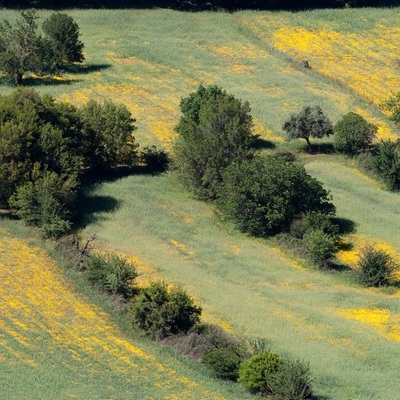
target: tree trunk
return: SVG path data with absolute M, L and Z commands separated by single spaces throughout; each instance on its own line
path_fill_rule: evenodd
M 313 152 L 309 139 L 309 137 L 305 137 L 306 143 L 307 141 L 308 148 L 308 152 L 311 154 L 313 154 Z
M 19 86 L 22 84 L 22 80 L 23 74 L 21 73 L 16 73 L 15 78 L 15 83 L 18 87 Z

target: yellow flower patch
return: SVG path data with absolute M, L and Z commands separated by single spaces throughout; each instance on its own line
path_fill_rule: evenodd
M 341 309 L 337 311 L 338 314 L 346 318 L 360 322 L 376 331 L 389 339 L 400 342 L 400 315 L 392 313 L 389 310 L 377 308 L 367 309 L 369 308 L 356 308 L 354 309 Z

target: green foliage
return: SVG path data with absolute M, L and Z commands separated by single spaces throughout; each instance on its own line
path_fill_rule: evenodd
M 387 111 L 391 112 L 391 118 L 394 122 L 399 123 L 400 123 L 400 92 L 397 92 L 397 93 L 391 96 L 385 101 L 381 104 L 382 108 Z
M 79 115 L 83 125 L 82 134 L 82 144 L 84 155 L 84 162 L 85 166 L 93 168 L 107 168 L 116 166 L 121 164 L 126 165 L 132 165 L 136 159 L 137 155 L 137 145 L 133 133 L 136 129 L 135 122 L 126 106 L 121 104 L 116 104 L 111 101 L 107 100 L 102 104 L 92 99 L 79 110 Z
M 377 287 L 389 285 L 395 279 L 395 274 L 399 267 L 390 255 L 383 250 L 376 249 L 371 245 L 367 245 L 360 252 L 358 265 L 360 273 L 360 281 L 364 286 L 371 287 Z
M 201 308 L 195 305 L 192 299 L 182 290 L 178 288 L 173 288 L 169 290 L 165 283 L 153 283 L 148 287 L 142 290 L 139 296 L 132 306 L 132 313 L 135 324 L 146 333 L 157 339 L 161 339 L 171 335 L 186 333 L 200 320 Z
M 237 349 L 229 347 L 214 350 L 208 353 L 203 357 L 202 361 L 213 374 L 215 377 L 222 379 L 236 381 L 238 377 L 239 373 L 239 368 L 243 357 Z
M 333 130 L 332 125 L 328 118 L 324 115 L 322 109 L 318 106 L 305 106 L 298 114 L 294 114 L 283 124 L 282 128 L 287 134 L 289 140 L 301 138 L 306 140 L 309 152 L 312 153 L 312 148 L 309 139 L 310 137 L 319 138 L 333 134 Z
M 72 17 L 64 13 L 55 13 L 43 22 L 42 29 L 46 36 L 53 51 L 55 64 L 59 67 L 63 65 L 77 62 L 80 63 L 84 61 L 83 49 L 84 45 L 79 39 L 80 34 L 79 31 L 79 27 Z
M 112 294 L 117 294 L 122 296 L 127 299 L 131 298 L 137 291 L 134 280 L 139 276 L 135 264 L 130 262 L 126 259 L 115 254 L 104 254 L 91 253 L 86 259 L 84 263 L 84 268 L 86 269 L 88 280 L 93 284 L 103 289 Z
M 271 377 L 268 383 L 268 386 L 273 395 L 273 399 L 280 400 L 303 400 L 312 398 L 312 381 L 309 364 L 300 360 L 283 358 L 278 370 Z
M 196 92 L 181 100 L 180 106 L 182 115 L 176 129 L 179 135 L 174 145 L 174 164 L 180 179 L 187 188 L 200 198 L 207 199 L 213 199 L 217 197 L 224 170 L 233 163 L 251 158 L 254 152 L 252 148 L 255 137 L 252 133 L 252 119 L 248 102 L 244 103 L 217 86 L 210 86 L 206 88 L 200 85 Z
M 334 145 L 336 150 L 351 156 L 353 156 L 368 149 L 372 143 L 373 139 L 376 137 L 377 127 L 376 125 L 369 123 L 361 116 L 353 112 L 349 112 L 342 119 L 338 121 L 334 127 Z
M 376 154 L 371 158 L 372 167 L 377 174 L 381 177 L 386 184 L 390 190 L 396 190 L 400 189 L 400 142 L 393 142 L 390 140 L 385 141 L 381 141 L 377 148 Z
M 258 236 L 262 236 L 288 229 L 293 220 L 308 211 L 316 211 L 330 213 L 334 213 L 334 207 L 329 201 L 328 192 L 323 188 L 321 183 L 307 174 L 303 166 L 287 161 L 279 157 L 269 156 L 233 165 L 226 170 L 220 198 L 218 202 L 219 207 L 226 216 L 235 222 L 242 231 Z
M 303 241 L 306 248 L 313 262 L 314 262 L 320 266 L 327 266 L 329 261 L 336 252 L 337 248 L 334 238 L 330 235 L 326 233 L 321 229 L 316 229 L 308 232 L 304 235 Z
M 140 154 L 140 159 L 148 168 L 151 172 L 156 173 L 161 173 L 167 170 L 169 162 L 169 157 L 166 151 L 162 149 L 158 149 L 155 145 L 149 146 L 144 147 Z
M 270 387 L 269 385 L 273 376 L 279 371 L 283 360 L 277 355 L 271 352 L 264 352 L 250 358 L 242 363 L 239 369 L 239 382 L 249 389 L 256 392 L 260 392 L 264 394 L 270 393 Z
M 315 230 L 322 230 L 322 232 L 332 237 L 336 243 L 340 240 L 339 230 L 339 226 L 333 223 L 331 216 L 325 213 L 317 212 L 308 212 L 302 215 L 300 219 L 295 220 L 290 226 L 290 234 L 295 237 L 299 239 L 303 239 L 306 233 Z

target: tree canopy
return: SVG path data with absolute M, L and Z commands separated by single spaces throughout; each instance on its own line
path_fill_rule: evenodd
M 251 158 L 254 153 L 253 146 L 255 137 L 252 133 L 252 119 L 248 102 L 242 102 L 218 86 L 205 87 L 200 85 L 196 92 L 181 100 L 180 106 L 182 115 L 176 128 L 179 136 L 174 145 L 174 164 L 180 178 L 186 187 L 200 198 L 212 199 L 217 197 L 219 185 L 221 184 L 223 172 L 230 164 Z
M 298 114 L 294 114 L 283 124 L 282 128 L 287 134 L 289 140 L 301 138 L 306 140 L 308 147 L 308 151 L 312 154 L 312 147 L 309 139 L 310 137 L 319 138 L 333 134 L 333 128 L 331 123 L 327 117 L 324 114 L 322 110 L 319 106 L 305 106 Z

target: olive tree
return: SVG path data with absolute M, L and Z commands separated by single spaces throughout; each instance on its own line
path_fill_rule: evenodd
M 294 114 L 283 124 L 282 128 L 287 134 L 289 140 L 301 138 L 307 141 L 309 153 L 312 153 L 312 149 L 310 141 L 310 137 L 319 138 L 333 134 L 333 130 L 331 122 L 324 114 L 322 110 L 319 106 L 305 106 L 298 114 Z

